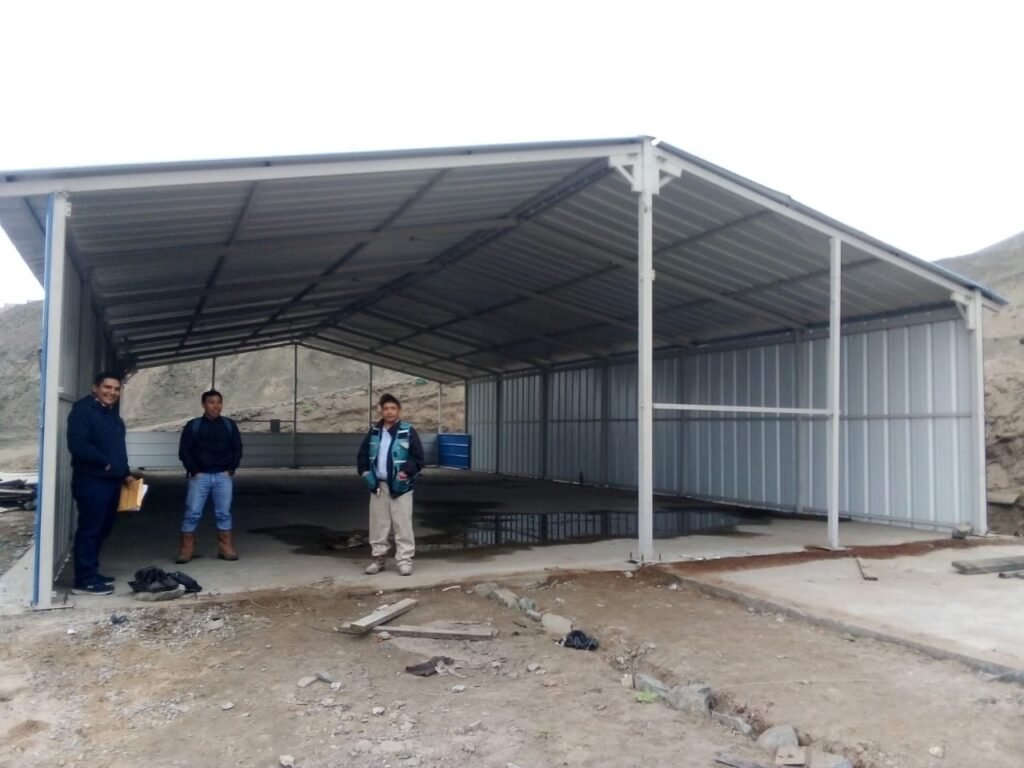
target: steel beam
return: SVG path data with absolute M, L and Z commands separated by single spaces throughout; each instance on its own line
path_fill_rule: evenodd
M 55 531 L 58 497 L 58 452 L 60 441 L 59 405 L 61 390 L 61 366 L 62 360 L 66 265 L 66 222 L 69 204 L 66 195 L 58 193 L 50 195 L 46 224 L 45 255 L 45 304 L 43 338 L 43 364 L 40 405 L 42 426 L 38 486 L 38 499 L 35 527 L 35 551 L 31 605 L 39 610 L 52 607 L 52 590 L 54 578 Z M 70 482 L 70 478 L 63 478 L 63 482 Z
M 245 183 L 291 179 L 335 177 L 435 170 L 610 159 L 635 151 L 636 139 L 624 142 L 544 148 L 501 149 L 473 148 L 422 153 L 406 152 L 299 161 L 286 159 L 248 161 L 249 165 L 236 162 L 224 167 L 202 167 L 163 169 L 156 167 L 139 167 L 133 170 L 100 168 L 74 172 L 54 173 L 46 179 L 27 174 L 21 179 L 16 172 L 0 175 L 0 198 L 33 196 L 60 192 L 73 193 L 214 184 Z
M 638 542 L 640 561 L 648 563 L 655 560 L 653 540 L 653 444 L 653 285 L 655 277 L 653 259 L 653 200 L 660 187 L 653 145 L 649 140 L 644 140 L 641 155 L 633 169 L 634 191 L 638 192 L 638 256 L 636 265 L 638 285 L 638 400 L 637 423 L 638 445 Z
M 841 262 L 842 240 L 838 237 L 830 237 L 830 310 L 828 368 L 828 401 L 829 423 L 827 453 L 828 481 L 827 509 L 828 513 L 828 547 L 835 550 L 840 548 L 839 537 L 840 422 L 841 368 L 840 362 L 841 346 Z
M 972 402 L 971 427 L 972 433 L 975 483 L 972 522 L 973 532 L 977 535 L 985 535 L 988 531 L 987 514 L 987 475 L 985 409 L 984 344 L 983 330 L 984 320 L 984 302 L 980 291 L 976 290 L 971 294 L 970 313 L 972 321 L 969 331 L 971 344 L 971 370 Z

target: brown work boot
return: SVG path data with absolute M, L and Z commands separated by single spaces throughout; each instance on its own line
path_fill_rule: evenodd
M 229 529 L 228 531 L 218 531 L 218 558 L 229 561 L 237 561 L 239 557 L 232 544 L 232 533 Z
M 369 575 L 377 574 L 385 569 L 385 557 L 374 557 L 370 564 L 366 567 L 364 572 Z
M 194 555 L 195 541 L 195 533 L 182 533 L 181 536 L 180 550 L 175 561 L 178 564 L 184 564 L 190 562 Z

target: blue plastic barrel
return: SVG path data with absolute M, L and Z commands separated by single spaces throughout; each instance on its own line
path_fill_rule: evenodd
M 466 433 L 440 433 L 438 437 L 438 443 L 439 465 L 448 468 L 471 469 L 471 435 Z

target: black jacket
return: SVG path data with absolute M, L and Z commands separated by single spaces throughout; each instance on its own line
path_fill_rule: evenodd
M 182 431 L 179 442 L 179 457 L 189 475 L 200 473 L 235 472 L 242 458 L 242 443 L 237 425 L 223 417 L 211 420 L 204 416 L 186 423 Z M 198 421 L 198 430 L 193 425 L 193 421 Z
M 116 409 L 103 406 L 92 394 L 82 398 L 73 405 L 67 420 L 67 443 L 72 459 L 71 463 L 74 475 L 108 479 L 122 480 L 130 474 L 125 441 L 126 428 Z

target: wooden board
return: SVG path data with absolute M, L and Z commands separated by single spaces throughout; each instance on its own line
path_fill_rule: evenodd
M 341 631 L 354 634 L 365 634 L 375 627 L 384 623 L 411 610 L 417 603 L 416 599 L 407 598 L 393 604 L 385 606 L 358 620 L 342 625 Z
M 717 753 L 715 756 L 715 762 L 734 768 L 770 768 L 762 763 L 738 757 L 723 753 Z
M 960 573 L 966 575 L 1017 571 L 1024 570 L 1024 557 L 1011 557 L 966 561 L 953 561 L 952 566 Z
M 446 628 L 438 627 L 407 625 L 389 625 L 374 627 L 373 632 L 387 632 L 393 636 L 401 636 L 440 639 L 473 640 L 490 640 L 497 634 L 497 630 L 487 627 Z
M 859 558 L 855 558 L 862 577 L 865 581 L 877 581 L 878 577 L 874 573 L 869 567 L 865 565 L 863 561 Z

